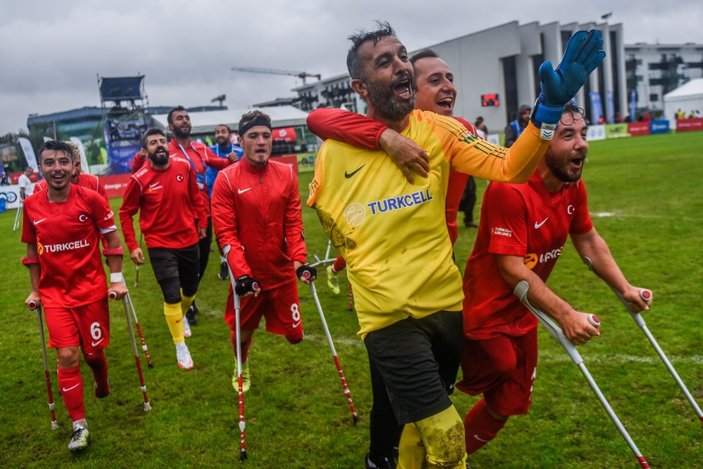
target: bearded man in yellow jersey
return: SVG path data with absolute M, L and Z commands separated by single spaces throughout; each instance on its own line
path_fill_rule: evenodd
M 602 39 L 598 33 L 578 32 L 566 48 L 565 56 L 556 72 L 548 61 L 540 69 L 543 91 L 535 106 L 531 122 L 511 149 L 497 147 L 472 135 L 453 118 L 414 109 L 413 69 L 405 49 L 388 23 L 379 23 L 379 29 L 350 36 L 353 44 L 346 59 L 354 90 L 368 103 L 367 116 L 380 121 L 419 144 L 427 154 L 427 172 L 420 161 L 407 163 L 423 177 L 409 183 L 385 152 L 360 149 L 329 139 L 319 151 L 308 202 L 316 211 L 327 234 L 347 262 L 349 279 L 353 286 L 361 336 L 371 359 L 382 375 L 398 422 L 405 425 L 400 443 L 398 467 L 465 468 L 465 457 L 463 421 L 452 405 L 439 372 L 443 362 L 461 356 L 462 277 L 452 259 L 452 248 L 444 221 L 445 194 L 450 169 L 493 180 L 524 182 L 533 173 L 547 148 L 563 108 L 603 58 Z

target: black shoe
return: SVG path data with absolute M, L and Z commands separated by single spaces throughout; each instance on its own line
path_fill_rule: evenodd
M 190 306 L 188 310 L 186 312 L 186 317 L 190 325 L 193 326 L 197 325 L 198 323 L 196 316 L 198 312 L 197 306 L 196 306 L 194 302 L 190 305 Z
M 218 278 L 222 280 L 226 280 L 229 279 L 229 271 L 228 266 L 226 262 L 222 262 L 220 270 L 218 274 Z
M 367 453 L 365 457 L 365 465 L 366 469 L 396 469 L 396 464 L 393 458 L 384 457 L 380 457 L 376 459 L 372 459 L 368 453 Z

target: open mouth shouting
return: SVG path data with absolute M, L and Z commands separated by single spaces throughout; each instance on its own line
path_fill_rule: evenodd
M 413 91 L 411 76 L 409 74 L 405 74 L 394 82 L 392 86 L 393 91 L 397 97 L 403 100 L 407 101 L 412 99 L 414 94 Z

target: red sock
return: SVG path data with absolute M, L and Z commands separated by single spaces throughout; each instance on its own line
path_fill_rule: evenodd
M 110 394 L 108 379 L 108 369 L 105 355 L 103 350 L 95 350 L 91 353 L 84 353 L 85 362 L 90 366 L 96 384 L 97 384 L 95 391 L 96 396 L 100 398 L 105 397 Z
M 498 420 L 491 416 L 489 413 L 484 399 L 480 399 L 467 414 L 464 421 L 465 429 L 466 448 L 467 454 L 472 454 L 489 442 L 496 436 L 498 432 L 505 424 L 507 420 Z
M 345 269 L 346 265 L 346 263 L 343 257 L 342 256 L 338 256 L 335 261 L 333 265 L 333 269 L 335 272 L 339 272 L 344 269 Z
M 83 392 L 83 380 L 78 366 L 64 369 L 59 366 L 57 370 L 58 374 L 58 383 L 62 399 L 72 421 L 85 419 L 85 414 Z

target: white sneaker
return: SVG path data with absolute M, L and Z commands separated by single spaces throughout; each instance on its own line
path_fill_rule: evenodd
M 178 367 L 184 370 L 189 370 L 193 368 L 194 364 L 189 350 L 184 342 L 176 344 L 177 361 Z
M 185 314 L 183 317 L 184 335 L 185 338 L 190 338 L 192 335 L 191 327 L 187 318 Z
M 89 432 L 87 428 L 82 426 L 76 426 L 69 442 L 68 447 L 69 451 L 79 451 L 85 449 L 88 445 L 90 441 L 90 436 Z

